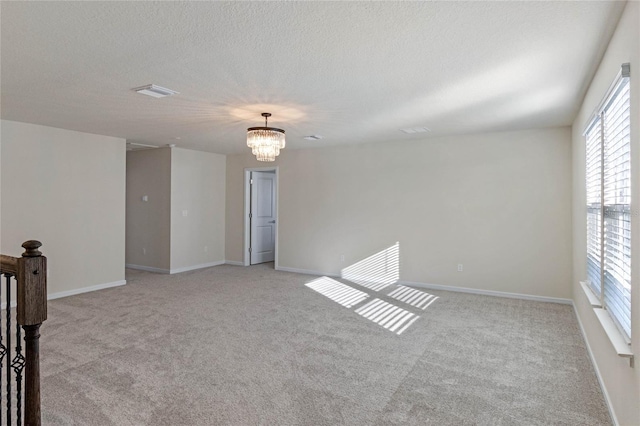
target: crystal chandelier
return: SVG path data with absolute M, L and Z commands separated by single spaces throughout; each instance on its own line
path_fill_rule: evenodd
M 265 118 L 265 127 L 251 127 L 247 129 L 247 144 L 252 150 L 258 161 L 273 162 L 275 158 L 285 146 L 285 132 L 284 130 L 267 126 L 267 119 L 272 115 L 269 113 L 264 113 L 260 114 Z

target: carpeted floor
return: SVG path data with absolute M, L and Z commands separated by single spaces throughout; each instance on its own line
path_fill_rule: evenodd
M 126 286 L 50 301 L 49 318 L 41 330 L 43 422 L 47 425 L 424 425 L 599 425 L 611 422 L 571 306 L 438 291 L 424 310 L 425 294 L 403 299 L 396 285 L 376 291 L 349 282 L 350 290 L 333 281 L 315 282 L 317 277 L 274 271 L 271 264 L 250 267 L 222 266 L 170 276 L 128 270 Z M 402 319 L 394 322 L 383 312 L 372 314 L 375 303 Z

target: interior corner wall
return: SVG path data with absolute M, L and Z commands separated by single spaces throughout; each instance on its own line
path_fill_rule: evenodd
M 177 148 L 173 148 L 171 158 L 171 245 L 170 268 L 172 272 L 176 272 L 224 263 L 225 259 L 225 196 L 226 160 L 224 155 Z
M 300 150 L 284 150 L 273 165 L 279 168 L 278 267 L 328 274 L 340 274 L 341 270 L 399 242 L 400 246 L 400 280 L 405 281 L 559 298 L 571 298 L 571 135 L 568 127 L 562 128 L 446 137 L 396 143 L 370 144 Z M 243 168 L 265 166 L 248 154 L 227 156 L 227 183 L 226 248 L 228 261 L 243 261 Z M 463 272 L 457 272 L 457 264 L 463 264 Z
M 126 155 L 126 265 L 134 267 L 140 267 L 161 272 L 169 272 L 170 268 L 171 207 L 171 157 L 172 153 L 170 148 L 159 148 L 134 151 L 128 151 Z M 147 201 L 143 201 L 143 196 L 147 196 Z
M 615 32 L 588 90 L 572 129 L 573 185 L 573 297 L 576 310 L 615 418 L 620 425 L 640 425 L 640 371 L 638 360 L 640 356 L 640 217 L 638 210 L 640 193 L 640 2 L 628 2 Z M 632 217 L 631 230 L 632 245 L 631 250 L 632 261 L 631 270 L 632 291 L 631 296 L 632 333 L 631 337 L 632 349 L 636 357 L 636 368 L 630 368 L 628 359 L 618 356 L 588 302 L 579 281 L 586 279 L 586 206 L 585 171 L 585 143 L 583 132 L 593 113 L 619 72 L 622 64 L 629 62 L 631 66 L 631 120 L 630 124 L 631 146 Z
M 21 244 L 26 240 L 35 239 L 43 243 L 41 250 L 48 260 L 48 291 L 50 298 L 76 292 L 88 287 L 122 284 L 124 280 L 125 198 L 125 139 L 96 135 L 24 123 L 2 120 L 0 157 L 1 169 L 1 237 L 0 249 L 3 254 L 20 256 L 22 252 Z

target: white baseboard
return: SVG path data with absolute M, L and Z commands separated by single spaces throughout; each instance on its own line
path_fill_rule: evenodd
M 195 265 L 184 267 L 172 269 L 168 273 L 173 274 L 184 272 L 200 269 L 221 265 L 226 263 L 225 262 L 224 260 L 220 260 L 222 261 L 217 261 L 208 263 Z
M 12 300 L 10 304 L 10 307 L 13 308 L 17 307 L 17 302 L 14 300 Z M 0 306 L 1 311 L 2 310 L 6 310 L 6 302 L 2 302 Z
M 593 367 L 595 371 L 598 382 L 605 399 L 606 404 L 611 418 L 615 426 L 620 425 L 614 411 L 611 399 L 608 393 L 591 348 L 584 328 L 577 310 L 575 305 L 576 304 L 572 303 L 574 312 L 582 334 L 583 339 L 585 343 L 590 360 Z
M 115 287 L 126 285 L 126 280 L 114 281 L 116 282 L 105 283 L 87 287 L 60 292 L 52 293 L 48 294 L 47 298 L 50 300 L 61 298 L 84 293 L 105 289 Z
M 126 284 L 126 280 L 121 280 L 113 282 L 100 284 L 92 286 L 84 287 L 76 289 L 53 293 L 49 293 L 47 296 L 47 300 L 52 300 L 66 297 L 79 294 L 100 290 L 115 287 L 122 286 Z M 16 301 L 12 301 L 10 305 L 12 308 L 16 307 L 17 303 Z M 6 309 L 6 303 L 1 303 L 1 309 Z
M 570 299 L 559 298 L 531 295 L 479 289 L 432 284 L 417 282 L 404 281 L 400 280 L 395 284 L 431 289 L 466 293 L 499 297 L 556 303 L 572 305 L 573 301 Z M 342 277 L 338 274 L 332 273 L 325 273 L 318 271 L 294 268 L 280 266 L 274 269 L 281 271 L 320 276 L 335 277 Z
M 244 264 L 243 262 L 235 261 L 226 260 L 224 263 L 229 265 L 238 266 L 244 266 Z
M 146 266 L 133 264 L 125 264 L 125 268 L 126 268 L 145 271 L 158 273 L 169 274 L 170 270 L 169 269 L 165 269 Z
M 333 277 L 340 277 L 340 275 L 339 274 L 331 273 L 325 273 L 318 271 L 302 269 L 279 266 L 275 268 L 275 269 L 279 271 L 290 272 L 308 275 L 322 276 Z
M 166 274 L 173 274 L 185 272 L 200 269 L 221 265 L 227 263 L 226 261 L 217 261 L 213 262 L 172 269 L 165 269 L 132 264 L 125 264 L 126 268 L 151 272 Z
M 560 298 L 540 296 L 516 293 L 479 289 L 433 284 L 405 281 L 398 281 L 397 284 L 415 287 L 447 291 L 467 293 L 474 294 L 508 298 L 527 300 L 565 304 L 572 305 L 573 303 L 571 299 Z

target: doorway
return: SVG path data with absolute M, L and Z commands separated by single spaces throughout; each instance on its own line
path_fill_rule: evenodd
M 272 168 L 255 168 L 245 169 L 244 238 L 244 255 L 243 262 L 244 266 L 270 262 L 274 262 L 277 269 L 277 254 L 278 204 L 277 200 L 278 190 L 278 167 Z

